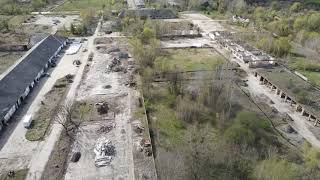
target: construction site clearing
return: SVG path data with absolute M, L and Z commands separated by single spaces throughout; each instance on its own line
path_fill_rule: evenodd
M 140 145 L 145 138 L 144 134 L 149 131 L 141 125 L 145 123 L 146 119 L 135 119 L 133 115 L 138 106 L 139 92 L 132 87 L 134 83 L 130 81 L 134 69 L 129 69 L 131 60 L 130 55 L 122 55 L 128 53 L 127 44 L 120 38 L 97 38 L 95 41 L 95 47 L 93 59 L 89 63 L 90 68 L 86 74 L 80 86 L 76 97 L 77 101 L 92 104 L 89 113 L 89 117 L 76 135 L 76 139 L 72 146 L 70 157 L 78 151 L 81 155 L 80 159 L 75 163 L 69 163 L 66 172 L 65 179 L 75 179 L 82 178 L 91 179 L 98 175 L 106 179 L 127 179 L 135 176 L 138 180 L 142 177 L 148 177 L 153 180 L 156 176 L 154 166 L 150 166 L 149 161 L 152 161 L 153 157 L 150 143 Z M 135 153 L 142 154 L 139 158 L 134 158 Z M 102 51 L 102 49 L 106 49 L 116 47 L 109 51 Z

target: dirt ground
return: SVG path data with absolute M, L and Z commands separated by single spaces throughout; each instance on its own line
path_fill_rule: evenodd
M 18 51 L 16 52 L 0 52 L 0 74 L 2 74 L 4 72 L 12 65 L 22 57 L 25 53 L 24 51 Z
M 89 103 L 93 107 L 90 113 L 90 117 L 82 126 L 76 136 L 69 158 L 73 152 L 79 151 L 82 154 L 80 160 L 76 163 L 69 162 L 65 178 L 66 180 L 77 179 L 134 179 L 134 177 L 148 177 L 152 180 L 155 176 L 155 171 L 151 168 L 155 166 L 150 166 L 145 169 L 145 172 L 135 171 L 136 168 L 139 169 L 145 164 L 135 164 L 133 153 L 137 151 L 137 145 L 142 136 L 138 136 L 133 130 L 133 122 L 135 122 L 133 112 L 136 107 L 138 96 L 137 91 L 127 86 L 130 72 L 119 71 L 121 72 L 108 71 L 108 65 L 110 65 L 112 60 L 112 56 L 99 48 L 99 51 L 95 51 L 93 61 L 89 64 L 90 68 L 78 90 L 76 100 Z M 115 147 L 116 155 L 109 165 L 102 167 L 96 167 L 94 163 L 95 155 L 93 150 L 96 142 L 99 137 L 105 137 L 110 140 Z M 105 114 L 101 114 L 97 113 L 96 104 L 100 102 L 107 102 L 109 107 L 109 112 Z M 107 42 L 113 45 L 123 43 L 123 41 L 114 37 L 109 39 L 104 39 L 103 42 L 97 43 L 100 47 Z M 101 127 L 112 123 L 113 127 L 110 132 L 98 132 Z M 127 69 L 129 59 L 120 59 L 122 65 Z M 121 44 L 121 51 L 128 50 Z M 151 155 L 148 160 L 152 162 L 153 159 Z M 143 156 L 145 154 L 141 152 Z
M 70 147 L 73 142 L 72 139 L 63 132 L 60 137 L 58 141 L 56 142 L 55 147 L 45 168 L 45 170 L 43 174 L 42 175 L 42 179 L 45 180 L 58 180 L 63 179 L 65 172 L 65 166 L 68 160 L 68 155 L 70 151 Z
M 24 24 L 31 24 L 38 25 L 47 26 L 51 27 L 53 33 L 57 31 L 57 29 L 64 28 L 64 27 L 68 30 L 70 29 L 71 23 L 79 23 L 81 19 L 79 15 L 74 15 L 54 16 L 36 15 L 27 23 Z
M 184 13 L 181 15 L 182 19 L 186 19 L 192 22 L 193 24 L 197 25 L 201 29 L 204 34 L 207 34 L 212 31 L 221 31 L 225 30 L 224 27 L 218 22 L 222 22 L 218 20 L 213 20 L 210 18 L 202 14 L 196 13 Z M 222 20 L 223 22 L 226 20 Z
M 44 137 L 48 130 L 52 120 L 55 116 L 57 112 L 59 106 L 64 99 L 67 91 L 70 86 L 70 83 L 72 83 L 72 78 L 68 79 L 67 80 L 64 76 L 63 78 L 57 80 L 57 81 L 52 89 L 45 95 L 45 99 L 42 101 L 40 109 L 37 112 L 33 117 L 33 121 L 32 121 L 31 125 L 26 134 L 26 138 L 31 141 L 34 141 L 43 140 Z

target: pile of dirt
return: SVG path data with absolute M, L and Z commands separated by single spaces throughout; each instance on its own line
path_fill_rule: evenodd
M 99 102 L 101 103 L 97 103 L 95 104 L 97 108 L 97 112 L 101 115 L 102 114 L 107 114 L 109 110 L 109 106 L 107 102 Z

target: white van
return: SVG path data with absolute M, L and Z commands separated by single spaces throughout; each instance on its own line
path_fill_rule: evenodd
M 23 125 L 25 128 L 29 128 L 32 122 L 32 116 L 30 115 L 25 115 L 23 119 Z

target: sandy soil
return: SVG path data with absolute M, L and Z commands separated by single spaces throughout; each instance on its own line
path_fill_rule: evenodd
M 203 32 L 203 34 L 208 34 L 209 32 L 216 31 L 223 31 L 225 30 L 221 24 L 219 22 L 221 21 L 217 20 L 213 20 L 206 16 L 202 14 L 196 13 L 185 13 L 181 15 L 182 18 L 190 21 L 194 24 L 199 26 L 200 28 Z
M 210 47 L 210 40 L 209 40 L 206 38 L 177 38 L 179 39 L 171 40 L 167 40 L 161 41 L 161 47 L 166 48 L 184 48 L 197 47 L 201 48 L 202 47 Z

